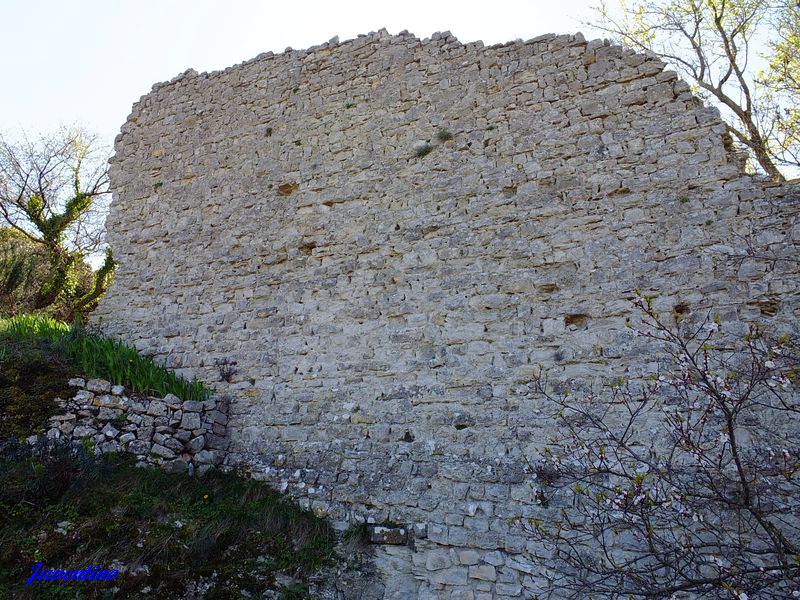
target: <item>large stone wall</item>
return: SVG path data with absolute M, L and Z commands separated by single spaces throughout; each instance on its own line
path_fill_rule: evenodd
M 655 297 L 656 308 L 700 314 L 713 307 L 732 330 L 761 318 L 779 330 L 798 327 L 798 262 L 757 259 L 795 256 L 800 238 L 798 190 L 745 176 L 716 110 L 704 107 L 660 61 L 580 36 L 553 36 L 489 47 L 436 33 L 430 40 L 382 32 L 301 51 L 265 55 L 218 73 L 185 73 L 140 99 L 117 140 L 111 175 L 114 195 L 107 231 L 119 265 L 114 285 L 96 313 L 95 323 L 188 376 L 200 377 L 231 397 L 228 465 L 240 464 L 339 521 L 366 517 L 412 525 L 412 543 L 377 551 L 386 598 L 514 598 L 537 592 L 536 566 L 525 559 L 527 539 L 509 525 L 508 518 L 534 510 L 537 483 L 525 469 L 549 434 L 547 410 L 527 385 L 538 363 L 576 385 L 620 372 L 636 378 L 655 369 L 657 358 L 643 340 L 628 334 L 636 288 Z

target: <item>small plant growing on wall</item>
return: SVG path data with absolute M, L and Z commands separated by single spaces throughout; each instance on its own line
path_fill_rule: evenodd
M 215 360 L 215 364 L 219 372 L 220 380 L 228 383 L 232 382 L 233 377 L 239 371 L 236 367 L 237 363 L 236 361 L 230 361 L 226 358 L 219 360 Z
M 421 158 L 429 154 L 434 148 L 427 142 L 419 142 L 414 145 L 414 154 L 417 158 Z
M 439 129 L 436 134 L 436 138 L 441 142 L 446 142 L 452 140 L 454 137 L 450 131 L 446 129 Z

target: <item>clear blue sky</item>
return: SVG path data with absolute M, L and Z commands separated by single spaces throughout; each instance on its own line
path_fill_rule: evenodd
M 580 21 L 591 19 L 590 0 L 522 0 L 442 1 L 434 0 L 372 1 L 142 0 L 0 0 L 0 58 L 4 83 L 0 101 L 0 132 L 15 137 L 23 129 L 30 135 L 55 129 L 60 125 L 82 124 L 110 145 L 134 103 L 157 82 L 168 80 L 191 67 L 199 71 L 217 70 L 251 58 L 265 51 L 282 51 L 288 46 L 299 49 L 322 43 L 337 35 L 343 40 L 383 28 L 394 34 L 405 29 L 424 39 L 437 31 L 449 30 L 463 42 L 481 40 L 488 44 L 521 38 L 527 39 L 546 33 L 573 33 L 580 30 L 592 37 Z

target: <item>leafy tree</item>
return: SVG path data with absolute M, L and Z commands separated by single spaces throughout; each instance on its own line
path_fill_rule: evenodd
M 631 599 L 664 598 L 729 598 L 737 600 L 800 597 L 800 393 L 800 348 L 787 336 L 772 338 L 754 325 L 742 340 L 723 335 L 715 318 L 693 323 L 676 314 L 673 326 L 656 313 L 647 299 L 638 298 L 646 326 L 638 333 L 663 346 L 671 358 L 671 365 L 645 384 L 617 381 L 604 390 L 578 395 L 548 383 L 544 373 L 535 379 L 533 388 L 556 406 L 560 430 L 533 469 L 541 486 L 538 498 L 554 517 L 518 520 L 541 548 L 538 559 L 552 574 L 555 597 Z
M 41 288 L 50 276 L 49 262 L 44 247 L 35 243 L 18 231 L 10 227 L 0 227 L 0 317 L 10 317 L 35 311 L 35 299 Z M 74 274 L 74 297 L 82 297 L 90 291 L 94 282 L 94 276 L 90 265 L 81 260 L 76 266 Z M 60 319 L 68 318 L 73 311 L 73 307 L 69 302 L 75 299 L 66 298 L 48 307 L 47 312 Z
M 34 142 L 26 139 L 16 145 L 0 136 L 0 214 L 6 223 L 38 248 L 44 256 L 48 267 L 47 276 L 40 282 L 33 301 L 33 309 L 44 309 L 59 301 L 70 307 L 70 312 L 80 312 L 89 308 L 106 289 L 113 271 L 114 264 L 110 249 L 106 249 L 104 264 L 97 272 L 90 290 L 78 290 L 77 276 L 86 255 L 101 249 L 103 242 L 102 218 L 105 211 L 108 192 L 107 157 L 99 149 L 96 140 L 81 130 L 63 129 L 55 134 L 42 137 Z
M 771 52 L 769 66 L 760 73 L 758 81 L 766 92 L 767 104 L 770 108 L 772 117 L 764 125 L 770 125 L 768 138 L 773 146 L 786 157 L 785 164 L 800 165 L 800 111 L 797 106 L 797 99 L 800 95 L 800 9 L 800 3 L 793 9 L 787 7 L 776 16 L 772 23 L 774 35 L 768 44 Z
M 686 79 L 694 84 L 698 95 L 717 104 L 726 118 L 731 135 L 761 169 L 775 181 L 786 180 L 779 167 L 800 168 L 800 95 L 798 91 L 798 49 L 800 7 L 795 0 L 635 0 L 631 2 L 620 0 L 620 11 L 612 11 L 605 2 L 597 10 L 600 17 L 599 28 L 636 50 L 653 52 L 670 64 Z M 753 74 L 754 45 L 765 39 L 770 53 L 767 69 L 757 77 Z

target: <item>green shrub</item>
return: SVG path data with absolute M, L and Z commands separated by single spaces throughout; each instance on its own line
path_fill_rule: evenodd
M 30 240 L 22 233 L 14 229 L 0 227 L 0 317 L 9 317 L 34 311 L 37 296 L 52 276 L 50 263 L 42 246 Z M 67 318 L 70 312 L 69 301 L 71 297 L 81 297 L 91 289 L 93 281 L 93 275 L 91 267 L 83 261 L 78 261 L 71 272 L 64 295 L 46 309 L 45 314 L 61 318 Z

